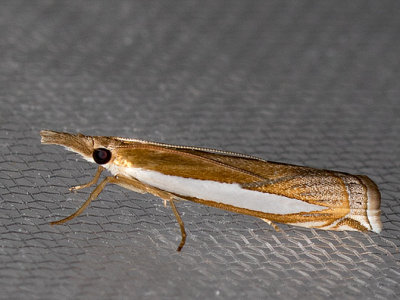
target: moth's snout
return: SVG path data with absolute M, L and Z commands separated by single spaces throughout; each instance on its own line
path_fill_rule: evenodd
M 63 139 L 65 139 L 65 133 L 58 132 L 47 130 L 42 130 L 40 131 L 41 139 L 41 143 L 44 144 L 60 144 Z
M 63 146 L 69 150 L 77 153 L 82 155 L 83 157 L 91 159 L 93 151 L 93 142 L 92 137 L 79 134 L 72 134 L 63 132 L 59 132 L 47 130 L 40 131 L 41 139 L 41 144 L 54 144 L 58 145 Z

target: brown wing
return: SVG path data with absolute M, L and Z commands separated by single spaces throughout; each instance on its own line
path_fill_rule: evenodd
M 210 180 L 228 183 L 240 183 L 244 188 L 257 191 L 281 195 L 306 201 L 314 204 L 325 205 L 329 204 L 333 207 L 343 207 L 344 202 L 348 202 L 348 196 L 345 184 L 337 174 L 349 175 L 342 173 L 265 161 L 255 158 L 231 154 L 216 153 L 194 149 L 166 147 L 156 145 L 139 143 L 128 147 L 117 148 L 113 151 L 116 164 L 125 165 L 156 171 L 168 175 L 204 180 Z

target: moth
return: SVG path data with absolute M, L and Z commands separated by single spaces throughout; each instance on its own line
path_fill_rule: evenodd
M 205 148 L 181 146 L 110 136 L 90 136 L 45 130 L 41 130 L 41 143 L 60 145 L 79 154 L 85 159 L 98 165 L 97 173 L 90 182 L 70 188 L 73 192 L 97 184 L 102 172 L 106 169 L 113 175 L 104 178 L 94 189 L 87 200 L 76 212 L 65 218 L 50 224 L 61 224 L 78 216 L 101 192 L 108 183 L 115 184 L 139 193 L 150 193 L 164 200 L 164 206 L 168 201 L 181 229 L 181 241 L 176 251 L 182 250 L 186 240 L 185 226 L 175 205 L 175 200 L 186 200 L 230 211 L 260 218 L 278 230 L 277 222 L 312 228 L 331 230 L 347 230 L 380 232 L 382 228 L 380 217 L 380 193 L 375 183 L 366 176 L 267 161 L 253 156 Z

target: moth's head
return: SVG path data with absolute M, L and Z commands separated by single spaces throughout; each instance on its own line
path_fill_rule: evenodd
M 54 144 L 64 146 L 67 150 L 72 151 L 79 154 L 87 160 L 91 162 L 95 162 L 100 165 L 108 163 L 112 158 L 112 152 L 116 147 L 116 140 L 110 137 L 94 136 L 88 136 L 81 134 L 72 134 L 63 132 L 59 132 L 47 130 L 43 130 L 40 132 L 41 138 L 41 144 Z

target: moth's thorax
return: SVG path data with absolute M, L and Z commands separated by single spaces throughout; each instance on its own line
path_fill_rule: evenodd
M 111 162 L 111 163 L 115 165 L 115 167 L 123 167 L 127 168 L 134 167 L 133 162 L 129 160 L 124 157 L 117 154 L 115 156 L 113 152 L 113 158 Z
M 124 158 L 119 156 L 117 156 L 115 157 L 107 164 L 103 166 L 114 175 L 123 175 L 128 176 L 127 172 L 126 171 L 131 168 L 133 167 L 133 163 Z

